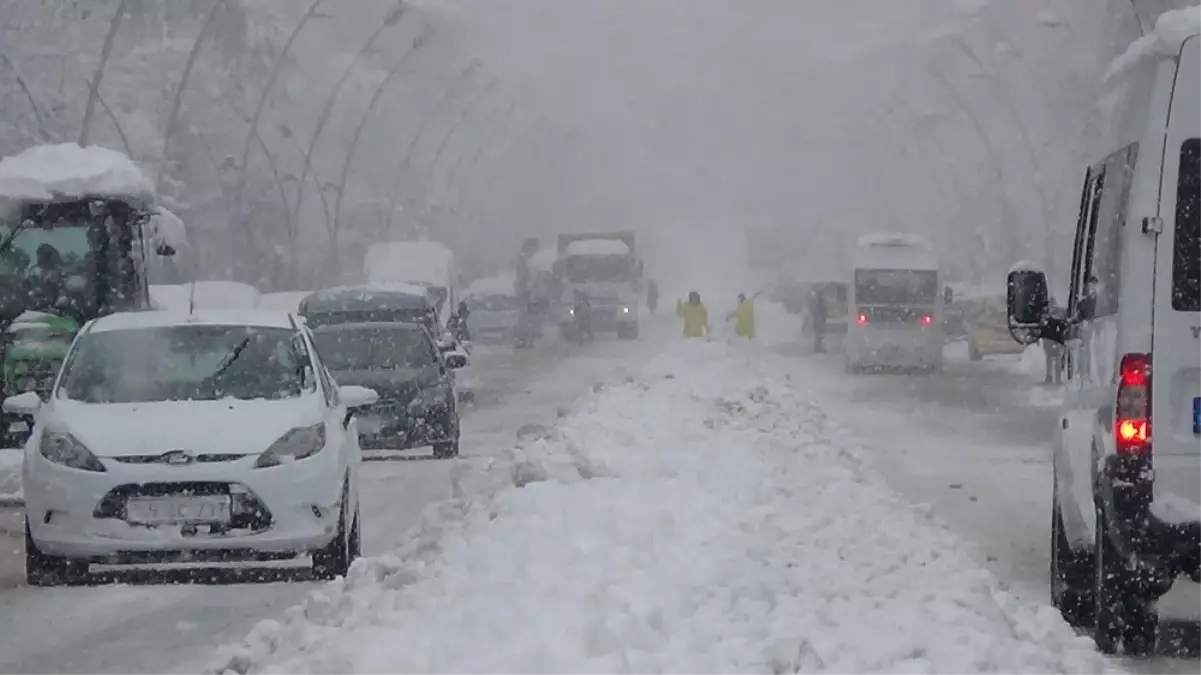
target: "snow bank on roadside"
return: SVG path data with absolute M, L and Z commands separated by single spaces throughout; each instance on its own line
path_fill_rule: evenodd
M 435 507 L 401 551 L 356 563 L 347 579 L 324 586 L 279 621 L 262 621 L 239 646 L 225 653 L 214 672 L 1096 672 L 1110 668 L 1086 638 L 1077 637 L 1052 608 L 1024 603 L 1005 591 L 994 577 L 974 564 L 957 539 L 922 511 L 906 506 L 863 461 L 852 440 L 801 394 L 770 352 L 752 345 L 688 340 L 655 360 L 636 377 L 602 388 L 553 428 L 528 429 L 519 445 L 498 456 L 461 461 L 453 468 L 456 500 Z

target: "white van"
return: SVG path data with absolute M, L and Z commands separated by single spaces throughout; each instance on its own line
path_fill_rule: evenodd
M 1177 36 L 1171 49 L 1156 48 L 1115 82 L 1102 102 L 1098 126 L 1088 138 L 1099 145 L 1096 162 L 1084 171 L 1065 318 L 1049 313 L 1046 275 L 1034 269 L 1015 269 L 1009 273 L 1008 314 L 1013 337 L 1029 344 L 1040 338 L 1066 344 L 1065 393 L 1053 449 L 1054 487 L 1051 514 L 1051 596 L 1068 621 L 1092 627 L 1100 651 L 1148 655 L 1155 649 L 1158 625 L 1157 600 L 1170 589 L 1179 575 L 1201 581 L 1201 226 L 1198 191 L 1201 180 L 1201 43 L 1195 23 L 1191 33 Z
M 947 293 L 942 289 L 939 256 L 928 238 L 910 234 L 878 233 L 863 236 L 858 241 L 853 259 L 853 275 L 848 291 L 849 318 L 844 345 L 847 372 L 858 373 L 866 368 L 887 367 L 914 368 L 936 371 L 942 368 L 944 335 L 942 317 Z

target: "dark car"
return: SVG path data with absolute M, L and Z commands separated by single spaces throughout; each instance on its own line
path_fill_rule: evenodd
M 393 322 L 421 323 L 434 336 L 440 335 L 442 331 L 436 307 L 425 290 L 415 286 L 413 291 L 365 286 L 356 286 L 321 290 L 308 295 L 301 302 L 298 311 L 311 329 L 333 324 Z
M 357 322 L 318 326 L 313 332 L 317 352 L 339 386 L 356 385 L 368 387 L 379 393 L 378 403 L 356 410 L 357 428 L 363 449 L 389 449 L 402 450 L 432 445 L 435 458 L 450 458 L 458 455 L 460 428 L 452 370 L 466 365 L 466 357 L 460 354 L 442 354 L 428 331 L 421 323 L 381 322 Z

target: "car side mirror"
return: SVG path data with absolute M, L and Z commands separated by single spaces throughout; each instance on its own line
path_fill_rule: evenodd
M 446 363 L 449 368 L 454 369 L 459 369 L 464 367 L 467 365 L 468 361 L 467 357 L 462 354 L 452 354 L 454 353 L 446 355 Z
M 1049 299 L 1046 276 L 1042 271 L 1024 269 L 1011 271 L 1007 278 L 1007 319 L 1012 337 L 1021 344 L 1033 344 L 1043 337 L 1042 332 L 1043 324 L 1049 313 Z
M 369 406 L 375 403 L 379 400 L 379 396 L 378 392 L 370 388 L 354 385 L 339 386 L 339 397 L 348 410 Z
M 35 415 L 41 408 L 43 403 L 39 396 L 34 392 L 24 392 L 4 399 L 2 406 L 3 410 L 8 413 L 17 415 L 30 416 Z

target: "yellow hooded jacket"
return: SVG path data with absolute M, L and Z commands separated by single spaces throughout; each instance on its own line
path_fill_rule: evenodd
M 752 299 L 748 299 L 740 302 L 738 307 L 735 311 L 733 316 L 735 324 L 735 331 L 739 336 L 754 340 L 756 333 L 754 310 L 754 303 Z
M 708 333 L 708 313 L 703 303 L 693 303 L 681 301 L 677 301 L 676 313 L 684 319 L 683 338 L 694 338 L 705 337 Z

